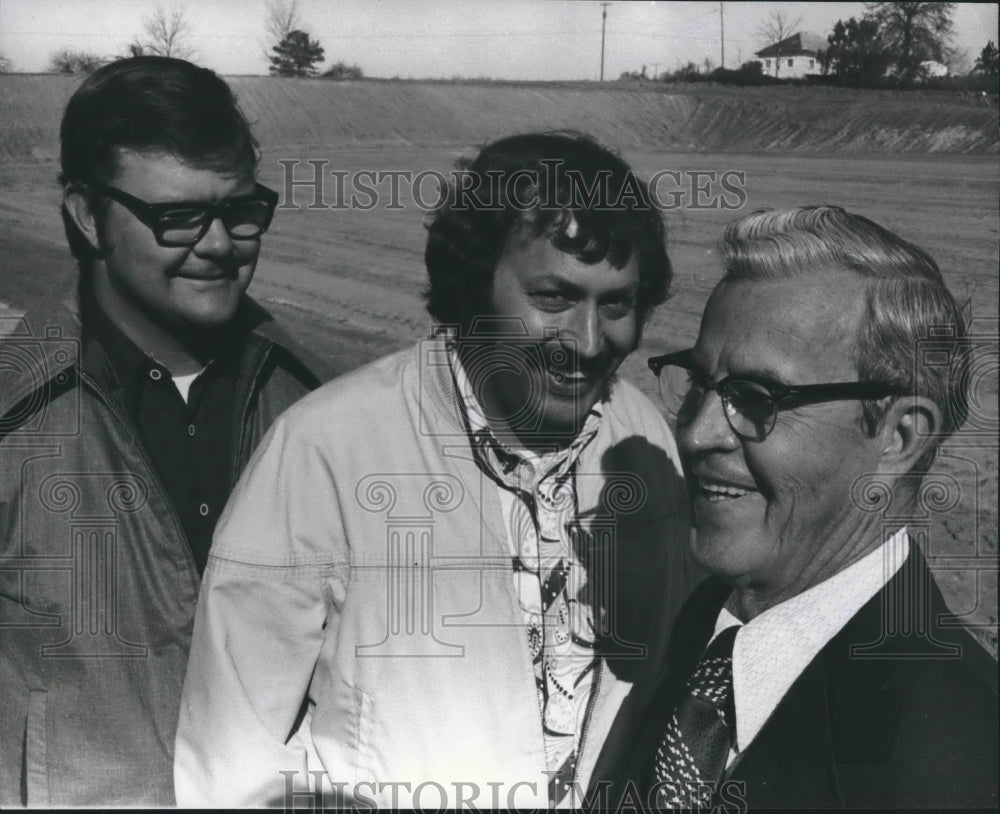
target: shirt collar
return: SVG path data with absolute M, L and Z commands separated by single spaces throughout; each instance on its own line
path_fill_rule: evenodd
M 84 368 L 94 376 L 98 383 L 111 393 L 122 388 L 128 402 L 132 402 L 145 383 L 145 378 L 152 369 L 160 369 L 160 376 L 169 375 L 168 371 L 140 349 L 131 339 L 114 324 L 97 302 L 92 291 L 88 290 L 83 293 L 81 301 L 82 343 L 82 360 Z
M 713 637 L 732 625 L 742 625 L 733 648 L 733 686 L 738 746 L 741 752 L 751 743 L 793 683 L 822 649 L 870 599 L 882 589 L 905 562 L 909 552 L 909 539 L 904 526 L 887 539 L 885 543 L 862 559 L 815 586 L 763 612 L 745 624 L 723 607 L 718 616 Z
M 92 289 L 86 288 L 81 296 L 82 350 L 83 365 L 109 393 L 122 388 L 128 405 L 134 404 L 151 374 L 159 380 L 173 376 L 166 367 L 144 352 L 111 320 L 97 302 Z M 217 356 L 199 372 L 198 377 L 208 371 L 233 372 L 238 364 L 240 349 L 252 327 L 247 310 L 241 307 L 232 329 L 220 335 Z

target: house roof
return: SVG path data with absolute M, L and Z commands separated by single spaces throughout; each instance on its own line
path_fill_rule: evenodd
M 825 38 L 811 33 L 803 32 L 798 32 L 757 52 L 754 56 L 761 57 L 788 57 L 800 55 L 806 55 L 815 57 L 818 51 L 822 51 L 828 49 L 828 43 Z

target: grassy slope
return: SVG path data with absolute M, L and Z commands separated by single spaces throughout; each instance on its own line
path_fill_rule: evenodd
M 473 144 L 500 134 L 535 128 L 575 127 L 619 147 L 645 147 L 674 151 L 834 153 L 843 154 L 898 153 L 996 154 L 1000 149 L 996 108 L 991 102 L 947 92 L 856 91 L 817 87 L 737 88 L 710 86 L 657 86 L 636 84 L 468 83 L 376 81 L 343 83 L 234 76 L 230 81 L 256 128 L 262 145 L 291 147 L 372 144 Z M 0 77 L 0 161 L 22 163 L 56 158 L 58 123 L 65 103 L 80 79 L 53 75 L 8 75 Z

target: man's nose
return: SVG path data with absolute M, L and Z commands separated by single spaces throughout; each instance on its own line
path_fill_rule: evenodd
M 224 256 L 230 254 L 233 248 L 233 241 L 221 219 L 216 216 L 211 222 L 206 232 L 194 247 L 195 253 L 200 256 Z
M 740 447 L 740 440 L 731 427 L 725 413 L 726 409 L 721 397 L 717 392 L 707 391 L 697 403 L 690 398 L 685 401 L 678 414 L 676 429 L 678 445 L 690 454 L 715 450 L 731 451 Z
M 569 339 L 576 355 L 582 358 L 595 358 L 603 351 L 605 339 L 604 328 L 598 307 L 594 304 L 588 303 L 580 303 L 577 308 L 573 309 L 571 321 L 564 331 L 565 336 Z

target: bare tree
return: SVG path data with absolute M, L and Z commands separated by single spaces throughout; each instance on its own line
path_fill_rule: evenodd
M 13 67 L 12 63 L 8 58 L 1 54 L 0 55 L 0 73 L 6 73 L 11 72 Z
M 186 40 L 191 34 L 191 28 L 181 8 L 175 6 L 168 12 L 158 6 L 151 16 L 144 18 L 142 27 L 147 38 L 143 41 L 135 40 L 129 47 L 133 55 L 147 54 L 188 59 L 193 55 L 193 50 L 187 45 Z
M 775 77 L 779 77 L 782 52 L 781 43 L 793 34 L 797 32 L 802 22 L 801 16 L 791 17 L 785 10 L 779 9 L 772 12 L 760 25 L 757 32 L 758 37 L 764 41 L 764 48 L 773 45 L 779 46 L 775 55 Z
M 297 0 L 273 0 L 268 6 L 267 10 L 266 27 L 269 37 L 274 40 L 279 42 L 285 39 L 292 30 L 302 30 L 301 18 L 299 12 Z
M 304 30 L 304 26 L 298 6 L 298 0 L 271 0 L 267 7 L 267 12 L 265 23 L 268 40 L 260 44 L 264 56 L 270 60 L 272 47 L 285 41 L 289 34 L 295 30 Z

